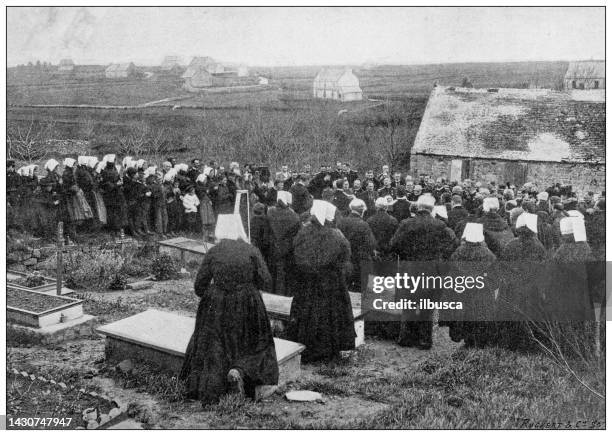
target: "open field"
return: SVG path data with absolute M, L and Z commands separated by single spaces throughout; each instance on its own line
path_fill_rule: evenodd
M 213 158 L 225 163 L 233 160 L 269 164 L 273 170 L 285 163 L 298 168 L 309 162 L 313 167 L 340 159 L 349 161 L 360 171 L 387 163 L 402 171 L 409 168 L 409 153 L 433 84 L 459 85 L 466 76 L 477 87 L 559 87 L 567 66 L 566 62 L 522 62 L 518 63 L 453 64 L 354 68 L 366 96 L 374 101 L 343 103 L 310 99 L 309 92 L 313 79 L 320 67 L 252 68 L 253 74 L 270 77 L 270 87 L 230 92 L 214 92 L 191 96 L 182 89 L 180 80 L 169 79 L 130 81 L 101 80 L 97 82 L 67 80 L 63 83 L 56 78 L 46 83 L 9 75 L 7 125 L 10 141 L 25 141 L 24 132 L 31 132 L 37 144 L 47 144 L 37 158 L 64 157 L 64 151 L 48 145 L 50 140 L 85 140 L 90 153 L 140 154 L 154 160 L 160 160 L 170 154 L 187 160 L 197 156 L 207 160 Z M 19 105 L 139 105 L 164 99 L 153 107 L 129 109 L 29 108 Z

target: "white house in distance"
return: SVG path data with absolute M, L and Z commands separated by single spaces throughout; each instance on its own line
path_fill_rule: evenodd
M 106 68 L 105 73 L 106 78 L 114 79 L 123 78 L 128 78 L 133 77 L 136 73 L 136 68 L 133 62 L 128 63 L 124 63 L 112 64 Z
M 183 75 L 181 76 L 184 81 L 183 88 L 191 92 L 198 92 L 204 89 L 212 86 L 212 76 L 204 66 L 189 66 Z
M 66 58 L 65 59 L 61 59 L 58 67 L 58 71 L 62 73 L 69 73 L 74 71 L 75 65 L 72 59 Z
M 580 61 L 570 62 L 564 80 L 564 86 L 566 90 L 578 89 L 580 90 L 601 89 L 605 89 L 605 61 L 601 60 L 593 60 L 589 61 Z
M 314 80 L 313 87 L 313 96 L 317 98 L 338 100 L 343 102 L 352 101 L 359 101 L 363 99 L 363 92 L 359 85 L 359 79 L 355 76 L 350 68 L 341 69 L 323 68 L 317 75 Z

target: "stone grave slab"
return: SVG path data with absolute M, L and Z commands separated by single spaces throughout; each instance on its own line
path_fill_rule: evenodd
M 183 263 L 194 262 L 202 262 L 204 255 L 215 245 L 207 242 L 181 237 L 160 241 L 158 242 L 160 255 L 164 253 L 178 259 Z
M 17 288 L 40 292 L 49 295 L 56 295 L 57 291 L 57 281 L 53 278 L 43 276 L 45 283 L 35 287 L 28 287 L 19 283 L 19 281 L 27 277 L 27 273 L 8 270 L 6 276 L 8 285 L 12 287 Z M 61 291 L 61 295 L 69 295 L 75 293 L 72 289 L 62 286 Z
M 290 311 L 293 297 L 283 296 L 269 293 L 261 292 L 262 298 L 272 326 L 274 330 L 285 331 L 290 317 Z M 355 342 L 356 347 L 363 345 L 365 342 L 365 313 L 361 308 L 361 293 L 349 292 L 353 311 L 354 323 L 356 335 Z
M 6 288 L 7 302 L 6 312 L 7 316 L 7 331 L 12 332 L 12 337 L 21 337 L 28 342 L 45 344 L 56 343 L 82 336 L 89 336 L 93 334 L 93 327 L 95 323 L 95 317 L 84 314 L 82 300 L 38 292 L 11 286 Z
M 97 332 L 106 336 L 106 358 L 110 361 L 120 361 L 126 359 L 132 359 L 155 363 L 162 368 L 178 373 L 181 369 L 188 344 L 195 327 L 195 318 L 188 317 L 168 312 L 150 309 L 138 314 L 97 328 Z M 274 337 L 279 369 L 279 386 L 298 378 L 300 373 L 301 352 L 305 349 L 304 345 Z M 277 386 L 259 386 L 256 393 L 257 398 L 262 398 L 271 394 Z

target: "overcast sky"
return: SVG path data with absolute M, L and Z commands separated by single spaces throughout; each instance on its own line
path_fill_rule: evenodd
M 605 58 L 605 8 L 291 8 L 46 8 L 7 8 L 7 61 L 9 66 L 39 60 L 57 64 L 60 58 L 70 57 L 78 64 L 132 61 L 142 65 L 158 65 L 166 54 L 181 55 L 187 61 L 194 55 L 209 56 L 222 61 L 262 66 L 273 65 L 308 65 L 359 64 L 364 62 L 404 64 L 460 62 L 544 60 L 601 59 Z

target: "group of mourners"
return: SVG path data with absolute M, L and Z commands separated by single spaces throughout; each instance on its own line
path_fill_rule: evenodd
M 197 158 L 187 165 L 170 158 L 159 167 L 126 156 L 119 166 L 115 155 L 107 155 L 100 161 L 94 157 L 66 158 L 60 175 L 58 161 L 52 159 L 44 165 L 46 173 L 37 178 L 37 165 L 17 169 L 8 161 L 9 224 L 49 232 L 54 221 L 66 220 L 71 238 L 81 225 L 105 226 L 116 233 L 126 228 L 135 237 L 154 232 L 167 236 L 185 229 L 217 242 L 206 254 L 195 281 L 195 293 L 200 297 L 195 330 L 188 347 L 181 377 L 185 380 L 190 395 L 208 404 L 229 390 L 254 395 L 255 386 L 277 384 L 278 368 L 271 328 L 260 291 L 293 297 L 287 331 L 288 338 L 306 346 L 301 360 L 309 362 L 339 358 L 340 352 L 354 348 L 356 335 L 349 291 L 362 292 L 362 266 L 373 261 L 443 262 L 448 261 L 491 262 L 578 262 L 605 261 L 605 193 L 584 192 L 579 200 L 571 187 L 558 184 L 542 189 L 529 182 L 521 186 L 470 181 L 450 182 L 442 178 L 404 176 L 385 165 L 376 177 L 371 169 L 362 177 L 347 164 L 338 162 L 335 168 L 323 165 L 315 175 L 308 166 L 298 173 L 283 166 L 271 181 L 265 167 L 242 166 L 232 161 L 227 171 L 213 161 L 203 166 Z M 450 327 L 450 338 L 470 346 L 498 345 L 516 347 L 525 341 L 523 323 L 485 323 L 440 320 Z M 378 331 L 384 335 L 392 334 L 401 346 L 431 348 L 435 310 L 423 308 Z M 588 272 L 598 280 L 590 280 L 588 288 L 568 291 L 572 305 L 581 305 L 592 314 L 594 305 L 603 302 L 606 287 L 601 286 L 602 271 Z M 235 202 L 238 191 L 249 194 L 249 213 L 237 221 L 223 218 L 236 213 Z M 513 301 L 531 301 L 539 291 L 529 276 L 515 278 L 525 292 Z

